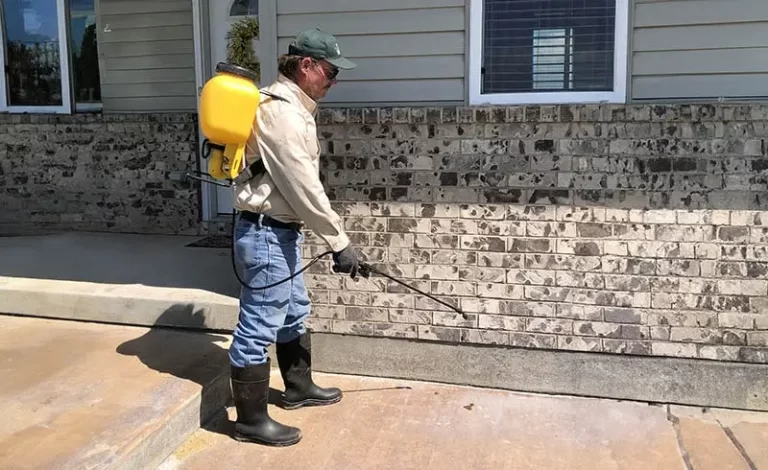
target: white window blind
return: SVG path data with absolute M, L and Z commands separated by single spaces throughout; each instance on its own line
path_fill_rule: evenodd
M 612 91 L 614 80 L 614 49 L 616 0 L 483 0 L 483 28 L 482 93 L 576 92 Z

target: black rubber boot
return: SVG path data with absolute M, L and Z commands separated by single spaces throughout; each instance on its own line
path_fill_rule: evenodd
M 288 446 L 298 443 L 302 437 L 300 429 L 281 424 L 275 421 L 269 416 L 267 407 L 268 403 L 270 375 L 270 360 L 265 363 L 244 368 L 231 366 L 231 376 L 234 402 L 237 410 L 237 419 L 235 424 L 234 439 L 243 442 L 253 442 L 271 446 Z
M 337 388 L 321 388 L 312 381 L 311 372 L 311 337 L 309 331 L 295 340 L 287 343 L 276 343 L 277 358 L 285 385 L 283 404 L 285 409 L 296 409 L 305 406 L 318 406 L 334 404 L 340 401 L 343 393 Z

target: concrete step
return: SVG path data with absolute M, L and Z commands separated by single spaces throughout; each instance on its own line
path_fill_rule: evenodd
M 34 468 L 81 469 L 86 468 L 153 469 L 187 438 L 231 401 L 227 355 L 229 337 L 198 332 L 98 324 L 0 315 L 0 455 L 0 469 Z
M 231 331 L 236 324 L 238 299 L 240 285 L 233 273 L 229 249 L 189 247 L 203 237 L 88 233 L 74 232 L 34 236 L 0 237 L 0 313 L 145 326 L 163 325 Z
M 188 470 L 216 468 L 248 468 L 258 461 L 258 467 L 275 470 L 304 468 L 323 469 L 423 469 L 569 469 L 573 470 L 714 468 L 727 469 L 768 468 L 765 440 L 768 436 L 768 413 L 750 413 L 638 403 L 611 400 L 528 394 L 421 382 L 324 374 L 314 374 L 320 386 L 339 386 L 345 394 L 341 402 L 331 406 L 286 411 L 274 406 L 270 407 L 271 416 L 278 421 L 302 429 L 303 439 L 295 446 L 279 448 L 236 442 L 229 437 L 236 416 L 231 407 L 214 422 L 193 434 L 160 466 L 160 470 Z M 279 376 L 273 373 L 273 388 L 282 389 Z

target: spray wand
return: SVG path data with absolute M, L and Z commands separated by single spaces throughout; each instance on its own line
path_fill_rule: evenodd
M 468 315 L 460 309 L 431 295 L 392 276 L 379 270 L 367 263 L 361 262 L 359 264 L 360 268 L 360 272 L 363 277 L 368 277 L 372 273 L 385 277 L 424 296 L 449 308 L 462 315 L 463 319 L 468 319 Z

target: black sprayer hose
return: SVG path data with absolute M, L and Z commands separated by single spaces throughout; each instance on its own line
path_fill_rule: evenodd
M 256 290 L 265 290 L 277 286 L 290 280 L 307 270 L 325 256 L 332 255 L 334 251 L 327 251 L 318 255 L 311 259 L 309 263 L 301 269 L 290 276 L 284 279 L 268 285 L 262 286 L 251 286 L 244 282 L 240 276 L 235 261 L 235 243 L 236 211 L 233 211 L 232 227 L 233 233 L 232 237 L 231 254 L 232 265 L 234 273 L 241 285 L 247 289 Z M 393 281 L 451 309 L 462 315 L 464 319 L 468 319 L 468 315 L 460 309 L 400 280 L 375 268 L 369 264 L 361 261 L 359 264 L 361 275 L 368 277 L 370 273 L 377 274 Z
M 240 276 L 235 261 L 235 247 L 236 241 L 235 237 L 236 221 L 236 210 L 233 210 L 232 221 L 232 232 L 231 255 L 232 266 L 236 277 L 242 286 L 251 290 L 264 290 L 269 289 L 291 280 L 308 269 L 322 258 L 332 254 L 332 251 L 327 251 L 315 257 L 305 266 L 300 270 L 294 273 L 290 276 L 277 282 L 263 286 L 251 286 L 244 282 Z

